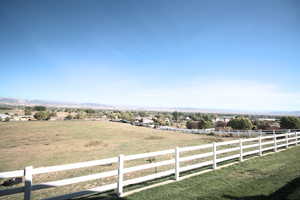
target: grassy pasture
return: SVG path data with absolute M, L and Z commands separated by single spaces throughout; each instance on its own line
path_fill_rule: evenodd
M 211 136 L 205 136 L 166 131 L 155 130 L 148 128 L 131 126 L 127 124 L 99 121 L 33 121 L 31 122 L 16 122 L 0 123 L 0 171 L 5 171 L 22 169 L 26 166 L 32 166 L 36 167 L 56 165 L 107 158 L 119 155 L 121 153 L 126 155 L 156 151 L 185 146 L 204 144 L 210 143 L 216 141 L 221 141 L 231 139 Z M 65 171 L 39 175 L 34 176 L 34 184 L 38 183 L 68 178 L 115 169 L 115 165 L 110 166 L 104 166 Z M 33 192 L 34 199 L 38 199 L 81 190 L 113 182 L 115 178 L 108 178 L 101 181 L 91 181 L 58 188 L 45 189 L 40 191 Z M 166 170 L 169 166 L 163 166 L 156 169 L 150 169 L 130 174 L 124 179 L 145 175 L 159 171 Z M 127 167 L 138 163 L 143 164 L 148 162 L 144 159 L 126 163 Z M 19 199 L 21 195 L 8 197 L 8 199 Z M 167 159 L 156 157 L 157 161 L 161 159 Z M 0 186 L 0 190 L 5 188 Z
M 38 167 L 41 166 L 55 165 L 106 158 L 122 154 L 134 154 L 162 150 L 179 146 L 197 145 L 205 143 L 210 143 L 214 141 L 222 141 L 223 139 L 210 136 L 205 136 L 166 131 L 161 131 L 148 128 L 137 127 L 126 124 L 100 121 L 34 121 L 30 122 L 18 122 L 0 123 L 0 171 L 15 170 L 31 165 Z
M 160 199 L 169 200 L 300 200 L 300 146 L 298 146 L 279 153 L 272 154 L 247 160 L 242 163 L 237 164 L 221 169 L 183 180 L 179 182 L 173 183 L 139 192 L 121 199 L 113 196 L 97 195 L 81 198 L 78 199 L 83 200 L 162 200 Z

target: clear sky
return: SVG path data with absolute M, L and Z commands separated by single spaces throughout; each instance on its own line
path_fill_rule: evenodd
M 0 96 L 30 99 L 54 100 L 76 102 L 90 102 L 123 105 L 212 108 L 218 109 L 263 110 L 300 110 L 300 1 L 296 0 L 194 0 L 76 0 L 42 0 L 30 1 L 0 0 L 0 63 L 1 73 Z

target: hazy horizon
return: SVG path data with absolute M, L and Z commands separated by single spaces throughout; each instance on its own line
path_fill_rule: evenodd
M 240 1 L 236 0 L 222 1 L 170 1 L 166 0 L 140 1 L 135 0 L 115 1 L 72 1 L 68 0 L 54 1 L 29 1 L 5 0 L 0 2 L 0 24 L 3 29 L 0 33 L 0 61 L 2 80 L 0 87 L 0 97 L 83 103 L 88 102 L 112 105 L 123 105 L 157 107 L 179 107 L 209 109 L 226 109 L 256 111 L 260 110 L 285 111 L 298 111 L 300 107 L 300 92 L 298 80 L 300 73 L 300 2 L 293 0 Z

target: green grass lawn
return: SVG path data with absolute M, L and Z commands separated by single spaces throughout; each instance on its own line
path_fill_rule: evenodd
M 176 199 L 181 200 L 251 200 L 293 200 L 300 199 L 300 147 L 294 147 L 289 150 L 244 161 L 243 163 L 234 165 L 229 167 L 210 172 L 174 183 L 154 188 L 140 192 L 124 198 L 122 199 L 131 200 L 172 200 Z M 98 200 L 118 199 L 114 197 L 107 197 L 94 195 L 83 199 L 86 200 Z

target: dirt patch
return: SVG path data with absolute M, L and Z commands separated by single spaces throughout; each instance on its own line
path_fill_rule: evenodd
M 164 139 L 164 137 L 160 136 L 151 136 L 144 138 L 147 140 L 157 140 Z
M 100 146 L 106 147 L 109 145 L 107 144 L 106 144 L 101 141 L 91 141 L 87 143 L 83 146 L 87 147 L 91 147 Z

